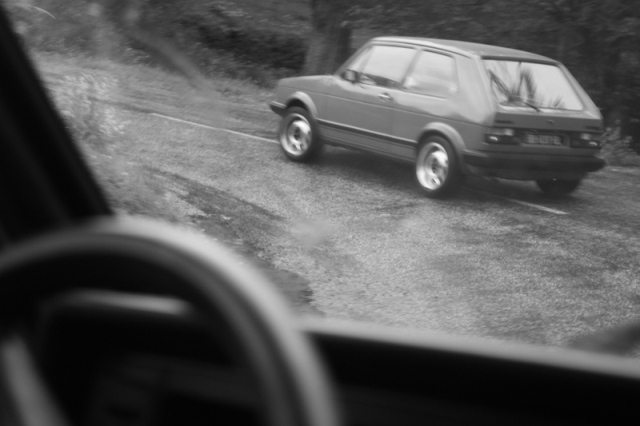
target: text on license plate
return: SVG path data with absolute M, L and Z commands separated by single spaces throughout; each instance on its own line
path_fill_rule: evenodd
M 554 135 L 525 134 L 525 143 L 529 144 L 540 145 L 562 145 L 562 141 L 560 136 Z

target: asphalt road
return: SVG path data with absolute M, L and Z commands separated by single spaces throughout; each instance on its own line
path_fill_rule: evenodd
M 196 207 L 194 218 L 218 217 L 227 222 L 239 245 L 262 262 L 301 278 L 309 287 L 308 299 L 314 309 L 329 317 L 402 327 L 434 330 L 459 335 L 561 346 L 582 335 L 640 319 L 640 169 L 609 169 L 590 176 L 573 196 L 558 200 L 546 199 L 531 182 L 491 181 L 470 178 L 453 197 L 443 201 L 425 198 L 414 182 L 412 167 L 369 155 L 328 147 L 318 163 L 298 164 L 287 161 L 277 145 L 266 140 L 222 132 L 143 113 L 129 112 L 134 134 L 146 135 L 131 146 L 131 156 L 157 172 L 159 178 L 171 177 L 182 185 L 176 196 Z

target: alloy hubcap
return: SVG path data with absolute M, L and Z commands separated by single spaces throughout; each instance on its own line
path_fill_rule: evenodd
M 430 190 L 436 190 L 442 186 L 446 181 L 449 169 L 449 165 L 448 156 L 446 150 L 439 144 L 432 143 L 425 147 L 421 152 L 417 167 L 417 175 L 421 185 Z
M 311 129 L 310 125 L 306 119 L 300 115 L 293 115 L 290 119 L 281 140 L 283 148 L 288 152 L 294 155 L 301 155 L 307 150 L 310 145 L 311 139 Z

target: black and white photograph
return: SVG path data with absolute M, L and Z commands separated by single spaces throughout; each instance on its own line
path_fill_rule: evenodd
M 602 425 L 636 424 L 640 385 L 640 2 L 627 0 L 0 0 L 0 426 L 180 426 L 219 425 L 313 426 Z

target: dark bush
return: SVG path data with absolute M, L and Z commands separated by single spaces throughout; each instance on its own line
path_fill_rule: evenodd
M 232 53 L 244 61 L 267 68 L 286 68 L 295 71 L 300 71 L 304 63 L 306 44 L 299 36 L 280 33 L 276 30 L 244 28 L 240 26 L 231 27 L 218 25 L 207 21 L 191 19 L 184 19 L 179 23 L 186 28 L 195 28 L 200 41 L 204 46 L 216 50 L 221 50 Z

